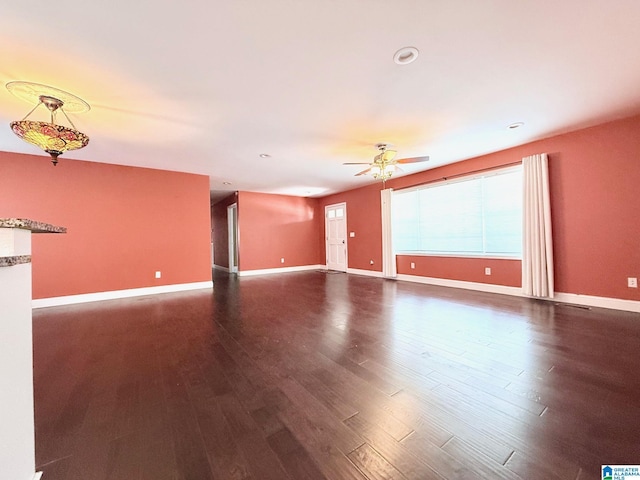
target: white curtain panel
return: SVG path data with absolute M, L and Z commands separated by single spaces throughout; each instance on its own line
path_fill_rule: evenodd
M 393 251 L 392 238 L 391 204 L 392 198 L 392 189 L 383 189 L 381 192 L 381 207 L 382 229 L 382 256 L 383 260 L 382 271 L 384 277 L 391 278 L 395 278 L 397 274 L 395 256 Z
M 539 154 L 523 158 L 523 178 L 524 182 L 523 195 L 523 244 L 522 267 L 522 283 L 523 293 L 528 296 L 546 298 L 554 298 L 554 281 L 552 239 L 550 199 L 548 175 L 548 159 L 547 154 Z

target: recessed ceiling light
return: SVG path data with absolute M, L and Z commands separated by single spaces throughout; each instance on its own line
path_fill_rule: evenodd
M 516 122 L 511 124 L 506 128 L 511 129 L 516 129 L 523 126 L 524 124 L 524 122 Z
M 404 47 L 399 50 L 395 53 L 393 58 L 395 63 L 399 65 L 404 65 L 409 64 L 413 62 L 418 58 L 419 52 L 417 48 L 413 47 Z
M 271 156 L 271 155 L 264 153 L 263 153 L 258 156 L 261 158 L 270 158 Z
M 223 185 L 231 185 L 232 183 L 228 181 L 224 181 L 223 183 L 222 181 Z

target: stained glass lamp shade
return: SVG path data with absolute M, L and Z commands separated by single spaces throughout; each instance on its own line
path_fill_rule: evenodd
M 89 141 L 89 137 L 83 133 L 77 130 L 63 109 L 64 101 L 56 97 L 48 95 L 38 95 L 38 103 L 22 120 L 10 122 L 11 130 L 23 140 L 39 147 L 50 155 L 55 166 L 58 162 L 58 156 L 69 150 L 75 150 L 85 147 Z M 51 113 L 51 122 L 28 120 L 29 115 L 42 103 Z M 56 114 L 58 110 L 62 112 L 73 128 L 69 128 L 55 123 Z M 12 89 L 8 83 L 7 88 L 19 97 L 20 90 Z M 27 82 L 12 82 L 16 83 L 25 84 Z M 27 84 L 29 87 L 38 84 Z M 58 91 L 67 95 L 66 92 Z M 33 95 L 32 91 L 28 92 Z
M 57 164 L 57 157 L 66 151 L 78 149 L 85 147 L 89 141 L 89 137 L 81 132 L 57 124 L 38 121 L 20 120 L 22 121 L 15 121 L 10 124 L 13 131 L 16 135 L 29 143 L 37 146 L 49 154 L 52 158 L 53 165 Z

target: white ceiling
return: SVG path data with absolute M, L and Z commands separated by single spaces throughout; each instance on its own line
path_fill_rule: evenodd
M 449 163 L 569 130 L 640 112 L 640 0 L 313 0 L 196 0 L 181 2 L 166 0 L 113 0 L 105 2 L 33 0 L 28 2 L 5 2 L 0 17 L 0 83 L 21 80 L 46 84 L 77 94 L 93 106 L 90 112 L 72 117 L 77 127 L 92 138 L 87 148 L 61 156 L 59 168 L 73 159 L 183 171 L 209 175 L 213 192 L 241 190 L 318 196 L 370 183 L 373 178 L 353 176 L 362 168 L 341 163 L 372 160 L 378 141 L 395 144 L 399 158 L 430 155 L 429 163 L 405 166 L 406 173 Z M 0 87 L 0 125 L 23 117 L 32 107 Z M 8 127 L 0 129 L 0 150 L 39 154 L 39 150 L 15 137 Z M 393 54 L 405 45 L 419 48 L 420 56 L 413 64 L 400 66 L 392 61 Z M 513 131 L 506 126 L 518 120 L 526 124 Z M 258 158 L 261 153 L 271 154 L 270 160 Z

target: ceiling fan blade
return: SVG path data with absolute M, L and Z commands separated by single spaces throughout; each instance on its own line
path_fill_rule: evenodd
M 429 156 L 425 156 L 421 157 L 416 157 L 400 159 L 395 162 L 395 163 L 402 164 L 406 164 L 424 162 L 429 160 Z
M 370 162 L 346 162 L 342 164 L 345 165 L 370 165 Z
M 371 170 L 371 168 L 368 168 L 360 172 L 355 174 L 354 176 L 359 176 L 369 173 Z

